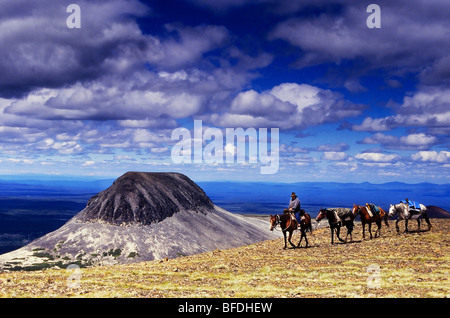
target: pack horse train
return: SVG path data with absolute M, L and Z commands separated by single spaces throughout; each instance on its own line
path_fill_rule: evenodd
M 395 205 L 391 204 L 387 214 L 381 207 L 371 203 L 370 204 L 360 205 L 353 204 L 353 208 L 321 208 L 315 220 L 319 222 L 326 217 L 328 221 L 331 234 L 331 243 L 334 244 L 334 234 L 341 243 L 346 243 L 349 235 L 352 242 L 353 240 L 352 233 L 356 216 L 360 216 L 362 227 L 362 237 L 365 241 L 365 228 L 367 223 L 370 239 L 381 236 L 382 221 L 384 220 L 386 226 L 389 227 L 388 219 L 399 215 L 395 223 L 397 232 L 400 234 L 399 221 L 405 221 L 405 228 L 404 233 L 409 233 L 408 221 L 412 219 L 417 220 L 419 232 L 420 230 L 420 218 L 425 219 L 429 231 L 432 226 L 430 222 L 427 209 L 424 205 L 417 202 L 406 199 Z M 304 237 L 308 248 L 308 241 L 306 233 L 309 230 L 312 235 L 312 227 L 310 215 L 301 209 L 294 210 L 290 208 L 284 210 L 283 214 L 270 215 L 270 229 L 271 231 L 279 225 L 284 236 L 284 249 L 287 249 L 287 241 L 293 248 L 299 247 Z M 296 246 L 291 241 L 293 232 L 299 228 L 301 235 L 300 240 Z M 340 238 L 340 228 L 345 226 L 347 230 L 345 239 Z M 376 223 L 377 227 L 373 237 L 371 229 L 371 223 Z

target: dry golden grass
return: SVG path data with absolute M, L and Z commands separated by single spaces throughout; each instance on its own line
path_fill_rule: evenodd
M 0 296 L 5 297 L 446 297 L 450 296 L 449 271 L 449 237 L 450 219 L 432 219 L 433 230 L 397 235 L 392 221 L 390 228 L 382 227 L 382 238 L 361 241 L 361 226 L 356 224 L 353 243 L 330 245 L 329 229 L 316 230 L 310 238 L 310 247 L 284 250 L 282 238 L 227 250 L 221 250 L 169 260 L 159 260 L 132 264 L 86 268 L 76 270 L 56 269 L 28 272 L 0 272 Z M 410 229 L 416 229 L 416 222 L 410 222 Z M 294 238 L 295 244 L 299 238 L 298 232 Z

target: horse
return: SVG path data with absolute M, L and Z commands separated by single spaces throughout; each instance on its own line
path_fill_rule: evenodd
M 400 233 L 399 225 L 398 224 L 401 220 L 405 220 L 405 233 L 409 233 L 408 226 L 408 220 L 412 219 L 416 219 L 418 223 L 418 229 L 420 232 L 420 217 L 422 216 L 428 224 L 428 230 L 430 230 L 432 226 L 429 219 L 427 209 L 424 205 L 420 204 L 420 211 L 416 213 L 411 213 L 407 204 L 402 202 L 393 206 L 391 203 L 388 214 L 388 217 L 391 218 L 398 214 L 398 218 L 395 224 L 396 226 L 397 233 Z
M 361 221 L 363 229 L 363 239 L 365 239 L 365 225 L 368 224 L 369 233 L 370 235 L 370 239 L 372 239 L 371 225 L 374 221 L 376 223 L 378 228 L 375 232 L 375 239 L 378 232 L 378 236 L 381 236 L 381 232 L 382 220 L 384 218 L 386 226 L 389 227 L 387 219 L 387 214 L 383 209 L 379 207 L 380 211 L 378 214 L 374 215 L 368 212 L 368 206 L 361 206 L 353 204 L 352 214 L 356 217 L 357 214 L 359 214 L 361 218 Z
M 353 221 L 355 216 L 350 213 L 343 219 L 338 215 L 338 211 L 334 209 L 323 209 L 321 208 L 316 219 L 317 223 L 325 217 L 327 218 L 330 226 L 331 234 L 331 244 L 334 244 L 334 232 L 336 229 L 336 235 L 339 240 L 344 243 L 345 243 L 349 234 L 351 241 L 353 241 L 352 237 L 352 233 L 354 225 Z M 342 240 L 339 235 L 341 226 L 346 226 L 347 230 L 347 234 L 345 240 Z M 345 211 L 352 211 L 349 209 L 342 209 Z
M 301 242 L 304 236 L 306 243 L 306 248 L 308 245 L 308 241 L 306 235 L 306 231 L 309 229 L 312 234 L 311 216 L 305 212 L 305 218 L 301 220 L 300 225 L 301 237 L 299 242 L 297 246 L 294 245 L 291 240 L 293 231 L 297 229 L 299 225 L 298 221 L 294 218 L 288 213 L 283 213 L 285 214 L 270 215 L 270 232 L 278 225 L 280 225 L 282 231 L 284 236 L 284 243 L 285 241 L 284 249 L 288 248 L 287 247 L 287 242 L 288 240 L 292 247 L 300 247 Z M 288 237 L 286 237 L 286 232 L 290 233 Z
M 289 214 L 279 214 L 275 215 L 270 215 L 270 231 L 274 231 L 272 230 L 278 225 L 280 225 L 282 232 L 284 236 L 284 243 L 285 241 L 284 249 L 288 248 L 287 247 L 287 240 L 286 233 L 289 232 L 288 240 L 291 245 L 291 246 L 295 248 L 295 246 L 291 241 L 293 231 L 297 229 L 298 225 L 298 224 L 297 220 L 293 219 Z

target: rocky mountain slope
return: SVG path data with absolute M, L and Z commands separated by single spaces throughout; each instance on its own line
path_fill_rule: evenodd
M 268 230 L 268 221 L 246 218 L 229 212 L 213 204 L 200 187 L 187 177 L 177 173 L 158 173 L 128 172 L 116 180 L 112 186 L 91 198 L 84 209 L 56 231 L 50 233 L 15 251 L 0 255 L 0 267 L 4 269 L 35 269 L 58 266 L 62 267 L 75 263 L 81 266 L 127 263 L 158 259 L 171 258 L 214 250 L 240 246 L 278 237 L 280 233 L 273 233 Z
M 182 210 L 191 211 L 205 214 L 213 209 L 214 205 L 201 188 L 184 175 L 176 173 L 154 173 L 128 172 L 116 180 L 112 186 L 96 195 L 89 200 L 86 207 L 77 217 L 78 220 L 86 222 L 92 222 L 102 221 L 113 225 L 136 224 L 147 225 L 159 222 L 169 217 Z
M 428 216 L 431 218 L 450 218 L 450 213 L 447 211 L 439 207 L 431 205 L 428 205 L 427 208 L 428 212 Z

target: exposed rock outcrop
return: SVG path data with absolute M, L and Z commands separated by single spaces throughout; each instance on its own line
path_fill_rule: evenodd
M 113 225 L 136 224 L 147 225 L 159 222 L 182 210 L 198 212 L 205 214 L 213 209 L 214 205 L 201 188 L 186 176 L 178 173 L 160 173 L 128 172 L 115 181 L 112 186 L 96 195 L 89 200 L 85 209 L 80 212 L 76 218 L 80 221 L 89 222 L 102 221 Z

